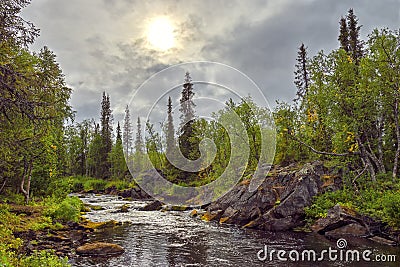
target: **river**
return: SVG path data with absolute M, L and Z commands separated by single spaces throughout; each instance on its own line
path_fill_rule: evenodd
M 372 262 L 367 263 L 361 259 L 360 262 L 329 261 L 327 256 L 322 262 L 306 261 L 308 260 L 292 262 L 288 256 L 289 251 L 297 250 L 300 256 L 304 250 L 313 250 L 318 253 L 327 248 L 338 249 L 335 241 L 330 241 L 317 234 L 311 233 L 281 232 L 267 232 L 248 229 L 244 230 L 234 226 L 220 225 L 214 222 L 205 222 L 190 216 L 189 212 L 169 211 L 138 211 L 137 209 L 149 203 L 145 201 L 126 201 L 114 196 L 104 195 L 100 196 L 92 195 L 86 195 L 81 199 L 85 203 L 101 206 L 105 210 L 91 211 L 84 216 L 94 222 L 114 220 L 124 223 L 120 226 L 96 231 L 89 236 L 91 242 L 99 241 L 115 243 L 124 247 L 126 251 L 122 255 L 110 258 L 78 257 L 69 260 L 72 266 L 122 266 L 126 267 L 131 266 L 245 266 L 249 267 L 254 266 L 400 266 L 400 253 L 399 248 L 380 245 L 364 239 L 356 240 L 348 240 L 348 249 L 357 250 L 361 253 L 365 250 L 372 250 L 373 256 L 393 254 L 397 256 L 397 262 L 388 262 L 384 263 Z M 282 261 L 278 260 L 276 253 L 262 261 L 258 258 L 257 253 L 262 258 L 265 254 L 265 246 L 267 246 L 268 256 L 274 250 L 286 250 L 284 257 L 289 261 Z M 131 207 L 127 213 L 115 212 L 120 206 L 126 204 Z M 293 252 L 291 256 L 297 256 Z

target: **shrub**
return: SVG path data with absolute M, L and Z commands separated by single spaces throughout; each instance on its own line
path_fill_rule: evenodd
M 382 197 L 383 211 L 383 221 L 387 222 L 390 225 L 396 227 L 400 227 L 400 192 L 389 192 L 391 193 L 387 193 Z
M 84 190 L 84 184 L 83 182 L 78 180 L 74 180 L 72 188 L 72 192 L 80 192 Z
M 84 190 L 87 191 L 92 190 L 101 191 L 105 189 L 107 182 L 103 180 L 97 179 L 89 179 L 91 180 L 86 180 L 83 184 Z
M 74 221 L 78 221 L 80 217 L 80 213 L 83 206 L 83 205 L 80 199 L 76 197 L 66 197 L 61 203 L 52 205 L 47 208 L 44 212 L 44 215 L 49 217 L 55 220 L 58 220 L 63 222 Z
M 111 181 L 106 184 L 105 188 L 110 188 L 114 186 L 115 186 L 116 189 L 119 190 L 129 189 L 130 188 L 130 184 L 128 182 L 119 180 L 120 181 Z
M 65 267 L 70 266 L 68 263 L 68 259 L 67 257 L 63 258 L 59 258 L 53 253 L 55 252 L 44 251 L 44 250 L 40 252 L 36 251 L 31 255 L 22 259 L 20 265 L 18 266 L 25 267 L 40 267 L 44 266 L 61 267 Z
M 67 177 L 69 178 L 57 179 L 50 183 L 48 191 L 50 195 L 59 200 L 61 200 L 67 197 L 68 194 L 71 193 L 72 190 L 73 180 L 71 177 Z
M 348 206 L 352 206 L 352 201 L 354 196 L 352 192 L 348 190 L 342 189 L 344 190 L 339 190 L 331 192 L 327 192 L 321 195 L 314 197 L 313 202 L 311 206 L 305 208 L 305 213 L 308 218 L 314 220 L 320 218 L 326 217 L 328 210 L 333 207 L 337 204 Z

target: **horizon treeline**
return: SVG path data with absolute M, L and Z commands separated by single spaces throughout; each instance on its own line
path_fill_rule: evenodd
M 127 104 L 123 122 L 117 122 L 117 127 L 114 135 L 112 127 L 113 123 L 109 97 L 104 91 L 101 106 L 100 125 L 93 119 L 80 122 L 66 127 L 65 136 L 67 154 L 65 175 L 77 175 L 94 177 L 104 179 L 119 179 L 131 181 L 133 177 L 131 173 L 136 177 L 149 170 L 154 168 L 171 182 L 183 185 L 200 185 L 208 183 L 221 175 L 228 165 L 231 157 L 231 139 L 222 125 L 231 120 L 230 114 L 233 110 L 238 116 L 243 124 L 248 136 L 249 156 L 248 165 L 242 170 L 246 176 L 255 171 L 261 155 L 261 130 L 258 122 L 262 121 L 267 124 L 266 118 L 273 119 L 268 109 L 257 107 L 250 96 L 242 100 L 239 104 L 230 99 L 226 103 L 226 108 L 217 112 L 212 115 L 215 121 L 209 121 L 196 117 L 194 98 L 195 93 L 190 72 L 186 72 L 179 102 L 180 121 L 179 126 L 175 129 L 172 112 L 173 108 L 171 96 L 167 98 L 165 108 L 167 115 L 167 120 L 162 127 L 163 135 L 155 131 L 153 122 L 147 121 L 143 123 L 140 118 L 132 118 Z M 213 140 L 216 147 L 215 157 L 211 164 L 208 164 L 213 156 L 212 149 L 205 149 L 203 159 L 198 160 L 201 154 L 199 144 L 205 137 Z M 197 171 L 182 171 L 186 168 L 177 161 L 181 156 L 192 161 L 197 161 L 194 167 Z M 269 129 L 273 123 L 269 121 Z M 236 127 L 232 123 L 231 128 Z

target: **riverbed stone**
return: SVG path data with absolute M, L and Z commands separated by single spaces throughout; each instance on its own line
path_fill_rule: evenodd
M 159 210 L 161 209 L 163 205 L 164 204 L 157 200 L 156 200 L 154 201 L 153 201 L 145 206 L 139 209 L 141 211 L 154 211 Z
M 197 216 L 198 215 L 198 211 L 195 209 L 194 209 L 190 212 L 190 216 L 193 217 Z
M 123 247 L 119 245 L 112 243 L 101 242 L 98 242 L 94 243 L 88 243 L 81 246 L 76 249 L 76 253 L 79 255 L 88 256 L 113 256 L 122 254 L 125 251 Z

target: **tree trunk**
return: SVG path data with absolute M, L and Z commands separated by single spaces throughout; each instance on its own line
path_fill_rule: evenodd
M 5 186 L 7 181 L 7 178 L 5 178 L 3 183 L 0 189 L 0 195 Z
M 394 108 L 394 113 L 395 127 L 397 148 L 395 153 L 393 170 L 392 174 L 392 178 L 394 182 L 396 180 L 398 165 L 398 161 L 400 154 L 400 133 L 398 115 L 398 100 L 396 97 Z
M 357 140 L 360 149 L 361 155 L 361 159 L 364 165 L 364 167 L 367 167 L 371 176 L 372 181 L 376 182 L 376 173 L 374 167 L 371 162 L 368 156 L 367 150 L 366 149 L 360 138 L 355 139 Z
M 29 165 L 28 163 L 25 159 L 24 162 L 24 171 L 20 187 L 22 193 L 24 194 L 25 198 L 25 203 L 27 204 L 29 203 L 30 187 L 31 180 L 32 168 L 33 163 L 32 158 L 29 162 Z M 25 182 L 26 178 L 28 178 L 27 183 L 25 188 Z
M 368 144 L 369 152 L 367 149 L 366 152 L 367 154 L 374 164 L 376 165 L 378 173 L 385 173 L 386 171 L 383 162 L 379 160 L 379 159 L 375 154 L 372 149 L 370 145 L 369 141 L 368 139 Z
M 378 129 L 378 155 L 379 163 L 380 161 L 383 165 L 384 170 L 386 173 L 385 165 L 384 167 L 383 160 L 383 140 L 384 124 L 384 119 L 382 114 L 379 118 Z

